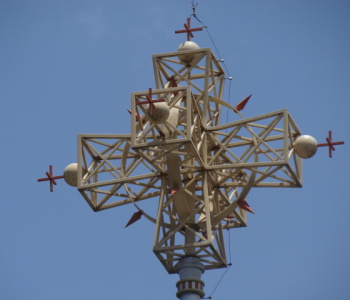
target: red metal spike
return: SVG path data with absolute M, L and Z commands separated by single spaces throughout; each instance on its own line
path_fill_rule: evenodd
M 138 211 L 134 213 L 127 224 L 126 224 L 125 228 L 139 220 L 143 214 L 143 212 L 142 211 Z
M 252 94 L 250 95 L 239 103 L 237 104 L 236 109 L 239 111 L 243 110 L 245 106 L 249 100 L 251 98 Z
M 185 23 L 184 25 L 185 29 L 183 30 L 177 30 L 176 29 L 175 34 L 182 33 L 187 33 L 187 41 L 190 41 L 191 37 L 193 38 L 194 36 L 192 32 L 197 31 L 202 31 L 203 29 L 202 27 L 198 28 L 190 28 L 190 18 L 187 18 L 187 24 Z
M 50 181 L 50 192 L 53 192 L 53 185 L 57 185 L 56 179 L 61 179 L 65 177 L 63 175 L 59 176 L 53 176 L 53 168 L 51 164 L 49 167 L 49 172 L 46 172 L 47 177 L 43 178 L 40 178 L 36 180 L 39 182 L 46 181 Z
M 346 143 L 343 141 L 337 142 L 333 142 L 332 139 L 332 131 L 329 131 L 328 136 L 326 139 L 327 143 L 318 144 L 317 146 L 320 147 L 329 147 L 329 157 L 332 158 L 332 151 L 335 151 L 335 145 L 342 145 Z
M 135 121 L 137 122 L 141 120 L 143 120 L 141 119 L 145 116 L 139 114 L 135 114 Z M 129 115 L 132 115 L 132 111 L 129 109 L 126 110 L 131 114 Z
M 252 213 L 255 214 L 254 212 L 247 202 L 243 200 L 239 200 L 238 203 L 238 205 L 240 208 Z
M 170 86 L 173 87 L 178 87 L 177 83 L 173 75 L 172 75 L 169 80 L 170 82 Z M 178 95 L 178 92 L 175 92 L 173 93 L 175 97 L 176 96 Z

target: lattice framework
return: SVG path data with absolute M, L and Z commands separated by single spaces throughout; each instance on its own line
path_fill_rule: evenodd
M 155 55 L 153 55 L 154 69 L 157 89 L 152 90 L 152 97 L 166 103 L 170 112 L 169 117 L 163 122 L 155 122 L 150 113 L 150 104 L 146 104 L 150 91 L 131 93 L 131 135 L 79 135 L 78 142 L 78 189 L 94 211 L 98 211 L 131 203 L 156 225 L 156 231 L 153 250 L 169 273 L 175 272 L 175 264 L 184 256 L 197 256 L 207 270 L 227 266 L 223 234 L 223 229 L 247 226 L 247 213 L 239 204 L 246 201 L 249 190 L 253 187 L 300 187 L 302 182 L 301 171 L 301 160 L 294 151 L 293 144 L 300 132 L 288 112 L 284 110 L 244 119 L 238 111 L 222 99 L 225 74 L 209 48 Z M 223 105 L 236 112 L 239 120 L 226 124 L 220 125 L 220 116 Z M 140 201 L 159 197 L 158 211 L 148 212 L 142 210 Z M 193 61 L 189 64 L 183 63 L 178 57 L 182 55 L 194 55 Z

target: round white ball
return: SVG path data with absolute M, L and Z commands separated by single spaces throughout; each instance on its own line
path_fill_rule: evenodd
M 65 182 L 68 184 L 72 186 L 77 186 L 78 168 L 78 164 L 76 163 L 71 163 L 73 164 L 69 164 L 64 170 L 64 174 L 63 174 Z
M 187 41 L 183 43 L 178 47 L 178 51 L 195 50 L 200 49 L 200 47 L 195 42 L 189 41 Z M 178 57 L 180 61 L 181 62 L 186 64 L 190 64 L 190 63 L 196 55 L 194 54 L 182 54 L 184 55 L 179 55 Z
M 157 102 L 159 103 L 154 103 L 155 108 L 154 106 L 151 116 L 149 113 L 148 115 L 152 122 L 157 123 L 163 123 L 168 119 L 170 112 L 168 104 L 165 102 Z
M 311 136 L 307 135 L 302 135 L 297 137 L 294 143 L 294 149 L 298 156 L 305 159 L 314 156 L 317 151 L 317 143 L 316 139 Z

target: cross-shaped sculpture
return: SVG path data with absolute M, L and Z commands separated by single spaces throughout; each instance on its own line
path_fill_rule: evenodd
M 98 211 L 132 203 L 139 212 L 132 217 L 128 225 L 139 219 L 141 215 L 156 224 L 156 236 L 153 250 L 169 273 L 176 272 L 176 266 L 180 258 L 189 255 L 199 256 L 206 269 L 223 267 L 227 265 L 222 230 L 246 226 L 247 220 L 247 212 L 254 212 L 247 202 L 248 191 L 254 187 L 301 187 L 301 160 L 293 149 L 294 140 L 301 134 L 288 112 L 284 110 L 246 119 L 240 112 L 251 96 L 243 100 L 235 107 L 222 100 L 225 72 L 209 48 L 186 51 L 193 56 L 191 64 L 181 62 L 179 57 L 182 51 L 153 55 L 156 89 L 132 93 L 131 112 L 132 116 L 145 115 L 141 118 L 131 117 L 131 134 L 93 135 L 78 135 L 78 189 L 94 211 Z M 158 211 L 155 217 L 138 205 L 141 200 L 159 198 Z M 236 116 L 231 123 L 220 124 L 224 106 Z M 162 108 L 154 107 L 152 113 L 149 112 L 154 96 L 162 99 Z M 156 111 L 160 109 L 167 118 L 155 119 Z
M 225 72 L 209 48 L 197 49 L 185 51 L 190 57 L 190 63 L 181 61 L 182 51 L 153 55 L 156 89 L 132 93 L 131 110 L 131 134 L 96 134 L 92 135 L 80 134 L 78 140 L 77 188 L 95 212 L 127 204 L 133 204 L 139 212 L 129 220 L 128 226 L 143 216 L 156 224 L 156 236 L 153 250 L 169 273 L 176 272 L 176 265 L 180 258 L 189 255 L 201 257 L 202 262 L 207 269 L 227 266 L 222 229 L 247 226 L 247 212 L 254 212 L 247 202 L 247 195 L 252 187 L 302 187 L 302 165 L 298 152 L 310 145 L 300 138 L 297 150 L 294 146 L 301 133 L 286 109 L 245 119 L 240 112 L 249 100 L 250 95 L 234 107 L 222 99 L 225 77 Z M 154 217 L 139 206 L 140 201 L 159 197 L 158 213 Z M 222 108 L 231 110 L 233 122 L 221 124 Z M 53 177 L 51 165 L 46 177 L 37 181 L 50 180 L 51 191 L 59 176 Z M 344 142 L 332 142 L 330 133 L 325 146 L 333 147 Z
M 179 298 L 188 293 L 203 297 L 203 283 L 198 276 L 185 276 L 182 270 L 190 268 L 200 270 L 227 267 L 223 233 L 223 229 L 243 227 L 247 225 L 247 212 L 255 213 L 246 201 L 250 189 L 257 187 L 302 187 L 302 170 L 301 157 L 308 158 L 316 152 L 317 143 L 311 136 L 303 136 L 286 109 L 254 117 L 244 118 L 240 112 L 250 99 L 251 94 L 234 107 L 223 100 L 223 90 L 226 76 L 223 69 L 209 48 L 200 49 L 196 44 L 193 49 L 153 55 L 154 73 L 157 89 L 131 93 L 131 134 L 82 134 L 78 136 L 77 188 L 93 210 L 98 211 L 128 204 L 133 204 L 137 211 L 128 222 L 126 227 L 134 223 L 143 216 L 155 224 L 156 228 L 153 250 L 168 272 L 181 274 L 177 285 Z M 158 199 L 158 206 L 153 215 L 140 207 L 140 201 Z M 193 36 L 192 32 L 203 28 L 190 29 L 190 19 L 186 19 L 185 30 L 179 30 L 174 33 L 187 33 L 188 40 Z M 222 109 L 230 110 L 232 122 L 222 124 Z M 344 142 L 332 142 L 331 131 L 326 144 L 318 144 L 319 147 L 330 146 L 330 156 L 334 146 Z M 47 177 L 37 181 L 50 180 L 50 188 L 60 176 L 53 177 L 51 165 Z

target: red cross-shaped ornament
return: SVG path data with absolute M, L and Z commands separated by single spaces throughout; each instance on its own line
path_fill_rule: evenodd
M 185 23 L 184 25 L 185 29 L 181 30 L 177 30 L 176 29 L 175 34 L 182 33 L 187 33 L 187 41 L 190 41 L 191 36 L 193 38 L 194 36 L 192 32 L 197 31 L 202 31 L 203 28 L 202 27 L 198 28 L 190 28 L 190 18 L 187 18 L 187 24 Z
M 46 181 L 50 181 L 50 191 L 53 192 L 53 185 L 57 185 L 56 179 L 61 179 L 65 177 L 63 175 L 59 176 L 53 176 L 53 168 L 51 164 L 49 167 L 49 172 L 46 172 L 47 177 L 44 178 L 40 178 L 36 180 L 39 182 Z
M 329 131 L 328 137 L 326 137 L 326 139 L 327 143 L 318 144 L 317 146 L 320 147 L 325 147 L 325 146 L 329 147 L 329 157 L 332 158 L 332 151 L 335 151 L 335 145 L 340 145 L 344 144 L 344 141 L 336 142 L 332 142 L 332 131 Z
M 152 115 L 155 108 L 155 104 L 153 103 L 164 102 L 165 102 L 165 99 L 161 99 L 157 100 L 152 98 L 152 90 L 153 89 L 149 88 L 149 92 L 146 96 L 146 101 L 139 101 L 135 104 L 139 105 L 144 104 L 149 104 L 149 115 Z

